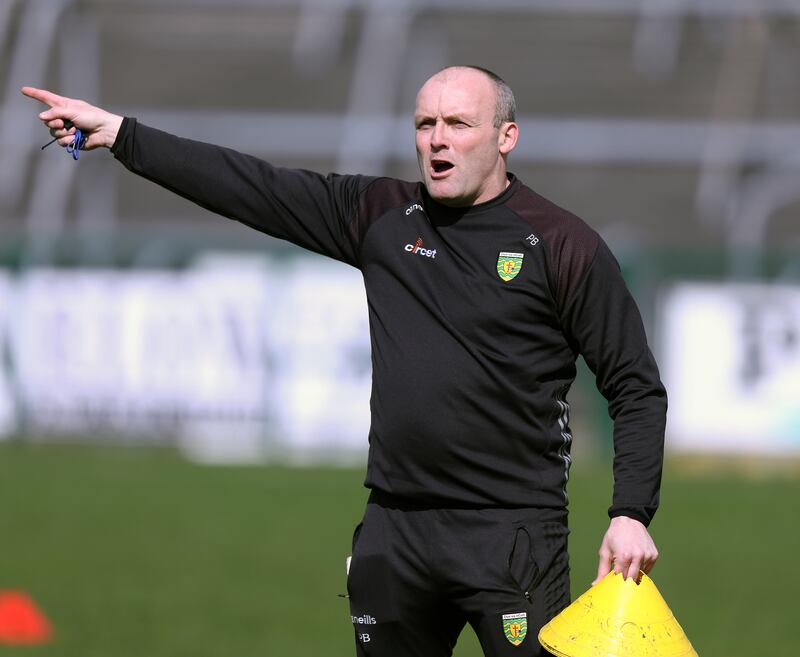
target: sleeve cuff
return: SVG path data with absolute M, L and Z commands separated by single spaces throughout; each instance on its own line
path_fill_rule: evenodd
M 608 511 L 609 518 L 624 516 L 632 518 L 641 522 L 646 527 L 648 527 L 655 512 L 650 512 L 646 509 L 641 507 L 621 507 L 611 506 Z
M 133 134 L 133 130 L 136 123 L 136 119 L 131 117 L 123 117 L 121 125 L 114 142 L 110 150 L 115 157 L 119 157 L 124 150 L 126 144 Z

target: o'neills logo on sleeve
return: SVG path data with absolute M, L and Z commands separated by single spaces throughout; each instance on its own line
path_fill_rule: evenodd
M 351 615 L 352 623 L 360 625 L 372 625 L 377 624 L 376 619 L 372 616 L 368 614 L 363 614 L 365 615 L 359 616 Z
M 403 248 L 409 253 L 435 259 L 437 251 L 436 249 L 426 249 L 423 244 L 423 239 L 419 236 L 414 244 L 408 244 Z

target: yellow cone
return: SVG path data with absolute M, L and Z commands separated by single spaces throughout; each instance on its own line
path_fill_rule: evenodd
M 624 580 L 621 574 L 612 572 L 587 591 L 541 629 L 538 639 L 543 647 L 558 657 L 698 657 L 674 616 L 652 581 L 643 572 L 638 584 L 631 578 Z

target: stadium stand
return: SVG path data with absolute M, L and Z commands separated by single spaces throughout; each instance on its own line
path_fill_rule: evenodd
M 437 2 L 344 0 L 167 0 L 8 0 L 0 10 L 3 106 L 0 202 L 4 210 L 3 233 L 37 242 L 80 233 L 108 242 L 120 233 L 143 238 L 151 229 L 168 230 L 192 219 L 195 236 L 219 239 L 220 223 L 94 158 L 80 163 L 99 179 L 89 201 L 75 182 L 76 169 L 38 147 L 43 136 L 18 88 L 29 81 L 89 99 L 185 135 L 225 143 L 283 163 L 325 170 L 377 172 L 416 178 L 408 115 L 417 86 L 432 70 L 451 63 L 476 62 L 501 72 L 517 91 L 524 136 L 512 167 L 536 188 L 590 220 L 619 245 L 772 246 L 796 243 L 797 171 L 800 148 L 800 87 L 796 78 L 799 3 L 788 2 L 678 2 L 498 0 Z M 102 246 L 86 247 L 86 258 L 104 253 Z M 36 247 L 46 260 L 47 243 Z

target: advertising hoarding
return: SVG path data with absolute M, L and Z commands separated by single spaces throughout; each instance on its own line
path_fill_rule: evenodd
M 800 452 L 800 287 L 787 285 L 685 283 L 673 287 L 663 300 L 661 366 L 669 393 L 668 445 L 671 449 L 695 452 L 725 452 L 769 455 Z

